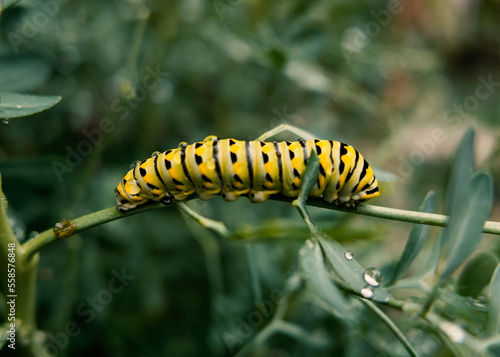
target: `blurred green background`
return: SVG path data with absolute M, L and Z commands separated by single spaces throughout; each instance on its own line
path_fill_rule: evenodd
M 113 189 L 134 160 L 143 160 L 154 152 L 176 147 L 180 141 L 195 142 L 211 134 L 249 140 L 282 123 L 293 124 L 322 138 L 346 142 L 356 147 L 373 166 L 393 173 L 396 179 L 382 187 L 382 195 L 373 204 L 416 210 L 429 190 L 436 189 L 442 210 L 449 160 L 465 130 L 472 125 L 476 130 L 476 151 L 478 164 L 491 170 L 499 187 L 500 51 L 500 2 L 496 0 L 474 1 L 241 1 L 237 0 L 129 1 L 21 1 L 1 13 L 0 91 L 62 96 L 63 100 L 49 111 L 0 124 L 0 171 L 12 221 L 19 239 L 27 239 L 33 231 L 42 231 L 64 218 L 74 218 L 115 204 Z M 244 198 L 230 204 L 217 197 L 209 202 L 190 202 L 194 209 L 235 229 L 263 229 L 257 240 L 248 243 L 224 241 L 186 220 L 174 206 L 109 223 L 43 249 L 39 274 L 37 320 L 59 356 L 229 356 L 260 328 L 259 324 L 230 347 L 226 337 L 244 327 L 258 300 L 268 300 L 297 266 L 297 251 L 307 236 L 297 211 L 289 204 L 271 201 L 253 205 Z M 256 356 L 384 356 L 381 350 L 359 335 L 347 335 L 341 324 L 314 303 L 314 298 L 302 297 L 291 309 L 288 318 L 330 340 L 329 346 L 317 349 L 283 335 L 274 336 Z M 399 257 L 411 225 L 311 209 L 314 218 L 352 251 L 364 266 L 384 266 Z M 424 356 L 440 355 L 443 348 L 433 335 L 414 329 L 409 332 Z M 495 239 L 488 235 L 480 249 L 498 249 Z M 387 332 L 387 348 L 397 355 L 399 346 Z M 62 337 L 69 324 L 78 328 L 74 336 Z M 500 220 L 497 200 L 490 220 Z M 118 285 L 115 274 L 130 276 Z

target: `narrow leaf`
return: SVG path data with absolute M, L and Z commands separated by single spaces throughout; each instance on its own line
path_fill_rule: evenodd
M 441 230 L 441 232 L 438 238 L 435 242 L 431 251 L 429 259 L 426 264 L 423 270 L 422 276 L 426 276 L 434 274 L 437 270 L 438 265 L 444 243 L 444 230 Z
M 1 12 L 14 5 L 21 1 L 22 0 L 0 0 L 0 15 L 1 13 Z
M 43 111 L 55 105 L 61 100 L 61 96 L 50 96 L 28 95 L 6 92 L 0 92 L 0 118 L 11 118 L 27 116 Z
M 336 316 L 347 322 L 355 324 L 357 322 L 351 317 L 352 314 L 346 300 L 338 288 L 331 282 L 324 265 L 323 254 L 317 240 L 314 240 L 314 244 L 311 240 L 299 250 L 299 263 L 302 271 L 305 276 L 310 287 L 316 294 L 318 298 L 322 300 L 332 309 Z
M 388 285 L 392 284 L 400 278 L 412 263 L 425 243 L 430 227 L 427 225 L 415 224 L 413 227 L 400 259 L 397 264 L 393 277 Z M 431 191 L 426 196 L 420 208 L 420 212 L 429 213 L 433 212 L 435 201 L 435 195 L 433 191 Z
M 319 170 L 319 159 L 315 152 L 311 151 L 310 157 L 309 157 L 305 172 L 302 179 L 301 186 L 298 197 L 293 203 L 294 206 L 296 206 L 303 219 L 307 225 L 311 233 L 316 234 L 314 233 L 320 229 L 312 223 L 306 207 L 306 202 L 310 189 L 316 184 Z
M 456 289 L 457 293 L 463 296 L 468 296 L 473 297 L 477 296 L 490 281 L 496 267 L 499 261 L 495 254 L 488 252 L 483 252 L 470 259 L 461 272 L 456 283 Z
M 463 203 L 465 206 L 462 214 L 457 217 L 457 212 L 450 219 L 450 225 L 445 230 L 445 242 L 453 242 L 446 264 L 445 268 L 440 278 L 442 281 L 454 272 L 472 253 L 479 243 L 482 237 L 482 228 L 491 211 L 493 195 L 493 187 L 491 175 L 485 170 L 480 170 L 470 178 L 470 195 Z
M 486 336 L 491 337 L 499 333 L 500 333 L 500 264 L 498 264 L 491 280 L 489 302 L 489 308 L 487 324 L 486 329 Z
M 380 285 L 376 286 L 370 285 L 366 279 L 365 281 L 365 274 L 366 270 L 352 257 L 352 253 L 348 252 L 337 242 L 329 237 L 325 234 L 318 237 L 322 248 L 327 258 L 339 276 L 355 290 L 359 292 L 365 297 L 378 302 L 387 302 L 390 300 L 390 296 L 386 289 Z
M 315 151 L 311 151 L 308 161 L 305 173 L 304 173 L 299 194 L 298 200 L 299 200 L 305 203 L 309 193 L 313 186 L 317 183 L 319 168 L 319 159 Z
M 467 190 L 464 190 L 467 186 L 470 177 L 473 172 L 475 166 L 474 161 L 473 147 L 474 139 L 474 133 L 473 129 L 469 129 L 464 136 L 456 152 L 453 162 L 448 185 L 447 198 L 447 215 L 452 216 L 455 210 L 463 208 L 462 202 L 467 196 Z

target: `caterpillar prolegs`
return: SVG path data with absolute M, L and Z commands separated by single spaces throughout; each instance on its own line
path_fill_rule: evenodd
M 263 202 L 271 195 L 280 193 L 289 197 L 297 197 L 310 155 L 314 151 L 319 159 L 319 168 L 317 182 L 309 192 L 309 196 L 322 196 L 325 201 L 351 205 L 370 199 L 379 195 L 378 183 L 370 166 L 360 153 L 351 146 L 335 141 L 319 139 L 275 142 L 255 141 L 243 141 L 232 139 L 219 139 L 215 136 L 209 136 L 202 141 L 192 144 L 182 143 L 175 149 L 153 153 L 152 157 L 133 166 L 120 182 L 116 190 L 118 208 L 122 211 L 127 211 L 149 201 L 160 201 L 166 204 L 176 201 L 181 201 L 194 194 L 203 200 L 209 200 L 215 195 L 221 195 L 224 200 L 233 201 L 244 194 L 253 202 Z

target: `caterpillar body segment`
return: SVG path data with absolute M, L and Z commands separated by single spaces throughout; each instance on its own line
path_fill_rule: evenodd
M 346 204 L 361 202 L 379 195 L 378 183 L 370 166 L 359 152 L 351 146 L 336 141 L 324 140 L 305 140 L 276 142 L 254 141 L 243 141 L 232 139 L 219 139 L 214 136 L 209 136 L 203 141 L 188 145 L 182 142 L 178 148 L 161 153 L 155 152 L 152 157 L 132 167 L 119 184 L 116 190 L 118 209 L 125 211 L 150 201 L 160 201 L 166 203 L 181 201 L 194 194 L 203 200 L 209 200 L 215 195 L 220 195 L 227 201 L 233 201 L 244 194 L 253 202 L 263 202 L 271 195 L 280 193 L 289 197 L 297 197 L 311 152 L 315 151 L 319 159 L 319 169 L 317 182 L 309 192 L 309 196 L 322 196 L 325 201 Z

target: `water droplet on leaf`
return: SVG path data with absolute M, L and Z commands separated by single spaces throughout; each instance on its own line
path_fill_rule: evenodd
M 346 251 L 344 255 L 347 260 L 350 261 L 353 259 L 353 252 L 348 250 L 349 251 Z
M 377 269 L 373 267 L 371 267 L 366 269 L 363 276 L 365 281 L 370 285 L 374 287 L 375 287 L 379 286 L 382 281 L 382 276 L 381 272 Z
M 362 296 L 368 299 L 371 299 L 373 297 L 374 293 L 371 287 L 366 287 L 362 289 L 361 290 L 360 292 Z
M 7 118 L 2 118 L 2 123 L 7 125 L 8 123 L 9 125 L 9 119 Z

